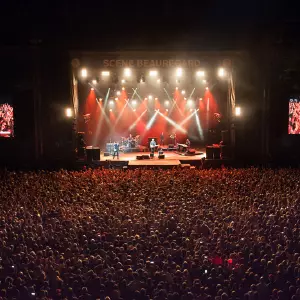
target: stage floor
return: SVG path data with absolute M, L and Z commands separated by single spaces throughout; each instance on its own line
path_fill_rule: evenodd
M 202 149 L 196 151 L 197 155 L 191 155 L 187 156 L 174 151 L 164 151 L 165 159 L 158 159 L 158 153 L 156 152 L 153 159 L 149 159 L 137 160 L 136 156 L 145 155 L 149 155 L 150 157 L 150 152 L 138 152 L 124 153 L 120 153 L 119 159 L 115 158 L 114 160 L 112 155 L 106 157 L 102 152 L 100 160 L 103 161 L 107 161 L 107 160 L 119 162 L 128 162 L 128 165 L 135 165 L 133 166 L 142 165 L 177 165 L 186 163 L 194 161 L 194 162 L 198 162 L 202 159 L 206 157 L 206 152 Z

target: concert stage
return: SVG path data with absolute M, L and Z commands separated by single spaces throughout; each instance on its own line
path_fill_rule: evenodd
M 101 152 L 100 160 L 97 164 L 104 167 L 119 167 L 121 168 L 126 167 L 129 169 L 139 168 L 143 167 L 148 168 L 171 168 L 176 167 L 182 165 L 201 166 L 203 158 L 206 156 L 205 151 L 200 150 L 196 151 L 196 155 L 190 156 L 185 155 L 182 153 L 170 151 L 164 151 L 165 159 L 159 159 L 157 151 L 154 156 L 154 158 L 138 159 L 139 156 L 150 157 L 150 152 L 142 152 L 120 153 L 119 159 L 115 158 L 114 160 L 112 155 L 108 156 L 104 156 Z

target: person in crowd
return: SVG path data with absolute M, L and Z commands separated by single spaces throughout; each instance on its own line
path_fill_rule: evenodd
M 249 169 L 222 169 L 215 170 L 180 169 L 164 170 L 129 170 L 125 172 L 117 170 L 103 169 L 77 171 L 1 172 L 0 215 L 0 300 L 54 299 L 147 300 L 153 299 L 162 300 L 242 300 L 246 299 L 271 300 L 300 300 L 300 170 L 286 169 L 275 170 Z

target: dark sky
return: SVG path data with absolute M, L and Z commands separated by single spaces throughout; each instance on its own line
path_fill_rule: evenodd
M 106 0 L 90 1 L 60 1 L 56 0 L 49 1 L 37 0 L 9 1 L 5 0 L 0 3 L 1 44 L 12 44 L 25 43 L 32 39 L 41 39 L 44 44 L 58 43 L 67 47 L 89 47 L 93 46 L 102 48 L 121 47 L 125 44 L 145 44 L 159 45 L 167 40 L 177 46 L 181 43 L 183 47 L 192 47 L 194 42 L 204 44 L 213 41 L 229 41 L 229 46 L 239 40 L 249 40 L 249 34 L 259 34 L 266 30 L 278 30 L 283 20 L 297 20 L 297 8 L 289 2 L 264 0 L 238 0 L 227 1 L 215 0 L 199 1 L 185 0 L 117 1 Z

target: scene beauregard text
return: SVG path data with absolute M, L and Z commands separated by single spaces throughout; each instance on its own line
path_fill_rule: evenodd
M 105 59 L 107 60 L 103 60 L 103 67 L 135 67 L 139 68 L 148 67 L 167 68 L 172 67 L 184 67 L 191 68 L 200 67 L 200 60 L 177 60 L 173 59 L 165 60 L 147 60 L 143 59 L 131 60 L 133 59 L 125 60 L 121 60 L 111 59 L 113 60 Z

